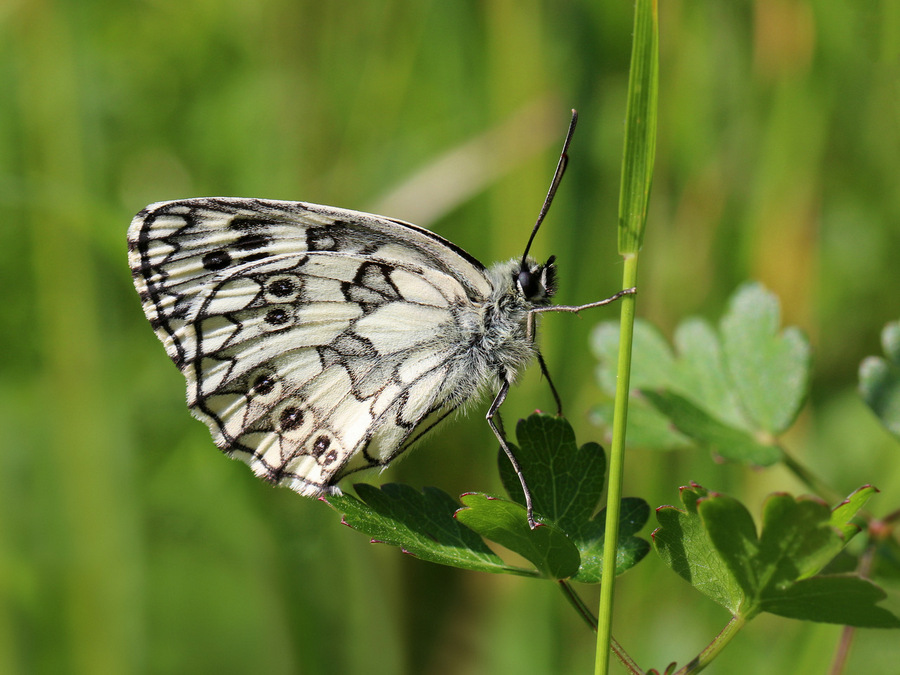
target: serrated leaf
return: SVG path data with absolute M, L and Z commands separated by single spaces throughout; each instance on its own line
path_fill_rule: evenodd
M 560 579 L 570 577 L 590 583 L 599 581 L 605 512 L 592 516 L 602 494 L 605 474 L 605 456 L 601 447 L 591 442 L 578 447 L 569 423 L 559 417 L 537 414 L 517 425 L 522 448 L 514 447 L 534 497 L 538 516 L 547 523 L 536 534 L 528 528 L 520 482 L 510 467 L 501 465 L 502 477 L 519 503 L 476 494 L 464 495 L 463 502 L 469 507 L 458 511 L 460 505 L 442 491 L 428 487 L 421 493 L 405 485 L 387 484 L 380 489 L 368 484 L 355 485 L 359 498 L 344 494 L 329 496 L 326 501 L 344 515 L 344 523 L 371 536 L 374 541 L 394 545 L 419 558 L 467 569 Z M 649 508 L 643 500 L 632 498 L 623 500 L 617 556 L 617 574 L 630 568 L 646 555 L 650 544 L 635 536 L 648 520 Z M 484 543 L 482 535 L 533 562 L 538 571 L 508 565 Z M 584 555 L 583 569 L 578 569 Z
M 606 514 L 605 509 L 595 514 L 604 490 L 606 466 L 605 453 L 599 445 L 589 442 L 579 447 L 570 424 L 563 418 L 546 414 L 534 414 L 517 424 L 516 433 L 519 446 L 510 443 L 531 492 L 536 516 L 540 521 L 554 524 L 569 537 L 581 555 L 581 567 L 573 579 L 587 583 L 598 583 L 600 579 Z M 649 515 L 649 506 L 639 498 L 622 499 L 619 524 L 620 530 L 617 552 L 617 574 L 624 572 L 642 559 L 649 551 L 649 543 L 633 535 L 646 525 Z M 505 453 L 501 449 L 498 453 L 498 463 L 503 484 L 511 498 L 520 505 L 525 505 L 521 484 Z
M 878 492 L 878 489 L 870 485 L 865 485 L 855 491 L 832 510 L 831 518 L 830 522 L 831 526 L 841 531 L 847 540 L 861 529 L 859 526 L 850 521 L 862 509 L 872 496 Z
M 875 357 L 868 357 L 861 363 L 859 371 L 859 389 L 862 397 L 888 430 L 900 439 L 900 322 L 893 322 L 886 325 L 881 336 L 883 349 L 887 358 Z
M 578 447 L 570 424 L 563 418 L 545 414 L 533 414 L 516 425 L 516 435 L 519 445 L 509 444 L 521 467 L 530 490 L 536 515 L 550 520 L 565 531 L 573 533 L 592 516 L 603 493 L 606 468 L 606 458 L 602 447 L 595 443 L 590 442 Z M 519 479 L 503 450 L 498 452 L 498 466 L 504 487 L 511 498 L 524 505 L 524 497 Z
M 677 430 L 664 415 L 654 408 L 641 396 L 632 397 L 629 405 L 626 444 L 628 448 L 642 448 L 662 450 L 671 450 L 687 448 L 695 445 L 694 441 Z M 591 421 L 597 426 L 608 430 L 612 428 L 614 408 L 612 400 L 598 404 L 591 410 Z
M 830 575 L 812 576 L 841 550 L 856 530 L 845 526 L 871 494 L 871 488 L 862 488 L 831 511 L 820 500 L 783 494 L 770 495 L 764 507 L 762 529 L 759 537 L 749 512 L 740 502 L 724 495 L 711 493 L 697 485 L 682 489 L 683 511 L 670 507 L 661 507 L 656 513 L 661 526 L 653 534 L 654 545 L 661 557 L 673 570 L 715 601 L 748 620 L 763 610 L 790 617 L 860 626 L 897 626 L 897 618 L 874 604 L 885 596 L 878 588 L 854 575 Z M 844 606 L 825 606 L 846 601 Z
M 756 565 L 761 576 L 766 579 L 765 587 L 785 587 L 799 579 L 815 575 L 842 549 L 846 542 L 838 531 L 831 526 L 831 511 L 823 501 L 812 497 L 801 497 L 796 499 L 786 494 L 774 494 L 767 498 L 763 508 L 763 522 Z
M 577 549 L 561 530 L 552 524 L 541 523 L 533 530 L 529 527 L 523 506 L 514 502 L 479 493 L 468 493 L 460 497 L 465 507 L 456 512 L 456 520 L 488 539 L 517 553 L 534 564 L 542 576 L 551 579 L 565 579 L 575 574 L 580 564 L 580 556 Z
M 689 319 L 678 326 L 674 336 L 674 353 L 656 329 L 643 322 L 636 322 L 631 386 L 640 390 L 645 400 L 655 406 L 669 424 L 650 418 L 650 427 L 634 438 L 629 432 L 628 442 L 658 443 L 657 447 L 675 446 L 680 437 L 671 436 L 670 426 L 726 459 L 765 466 L 780 460 L 781 452 L 771 436 L 783 431 L 795 419 L 806 394 L 809 365 L 809 346 L 805 338 L 796 329 L 787 329 L 778 334 L 778 304 L 776 298 L 757 284 L 748 284 L 737 290 L 717 330 L 702 319 Z M 617 329 L 611 324 L 602 324 L 596 328 L 591 341 L 599 360 L 598 379 L 605 391 L 612 392 L 615 382 L 615 357 L 618 341 Z M 639 412 L 643 401 L 635 398 L 631 407 Z
M 480 536 L 453 517 L 460 505 L 442 490 L 426 487 L 421 493 L 406 485 L 386 484 L 380 488 L 367 484 L 354 485 L 359 498 L 346 494 L 329 496 L 324 500 L 333 508 L 343 514 L 343 520 L 347 525 L 372 537 L 373 541 L 396 546 L 416 557 L 433 562 L 473 570 L 497 573 L 509 573 L 526 576 L 536 576 L 535 571 L 508 565 L 487 546 Z
M 660 525 L 651 535 L 654 547 L 664 562 L 676 573 L 700 591 L 735 614 L 739 612 L 744 597 L 744 591 L 729 570 L 721 556 L 717 554 L 706 530 L 697 513 L 698 501 L 709 493 L 696 483 L 688 487 L 681 487 L 680 499 L 684 507 L 683 511 L 672 506 L 664 506 L 657 509 L 657 518 Z
M 678 382 L 679 374 L 672 351 L 664 337 L 652 323 L 637 318 L 634 325 L 632 371 L 630 384 L 633 389 L 654 388 L 673 386 Z M 598 371 L 598 382 L 605 392 L 614 396 L 616 385 L 615 367 L 611 368 L 606 364 L 615 364 L 618 357 L 619 325 L 617 321 L 606 321 L 598 324 L 593 331 L 591 341 L 592 348 L 601 365 Z
M 649 505 L 643 499 L 632 497 L 621 499 L 619 526 L 619 537 L 616 555 L 616 575 L 621 574 L 635 565 L 646 556 L 650 549 L 649 541 L 633 535 L 642 529 L 649 518 L 650 510 Z M 572 537 L 581 554 L 581 565 L 573 580 L 585 583 L 599 583 L 602 579 L 602 570 L 606 509 L 604 508 Z
M 740 287 L 732 297 L 727 311 L 720 324 L 726 367 L 737 390 L 742 406 L 752 422 L 760 429 L 776 435 L 786 430 L 796 418 L 807 392 L 810 351 L 808 342 L 799 330 L 789 327 L 779 334 L 780 310 L 777 298 L 758 283 L 749 283 Z
M 737 500 L 727 496 L 718 494 L 710 494 L 698 501 L 697 511 L 711 543 L 745 596 L 740 610 L 746 615 L 753 613 L 747 605 L 748 600 L 752 602 L 755 598 L 759 578 L 754 563 L 759 551 L 755 526 L 748 510 Z

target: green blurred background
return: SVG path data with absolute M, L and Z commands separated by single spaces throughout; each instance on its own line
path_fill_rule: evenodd
M 585 673 L 592 669 L 594 641 L 552 584 L 449 570 L 408 558 L 347 529 L 326 505 L 269 487 L 216 451 L 206 429 L 185 410 L 183 381 L 147 325 L 129 277 L 124 234 L 132 215 L 149 202 L 189 196 L 228 195 L 304 200 L 384 213 L 430 226 L 486 262 L 518 255 L 540 206 L 572 107 L 581 113 L 566 179 L 533 252 L 559 256 L 562 303 L 589 302 L 614 292 L 622 275 L 614 234 L 632 18 L 631 2 L 503 0 L 440 2 L 6 0 L 0 8 L 0 280 L 3 307 L 0 340 L 0 673 Z M 816 372 L 810 403 L 786 443 L 843 493 L 871 480 L 884 491 L 873 510 L 896 508 L 898 449 L 853 393 L 859 360 L 877 351 L 880 326 L 900 315 L 900 4 L 893 0 L 662 1 L 658 165 L 640 279 L 639 313 L 669 330 L 690 313 L 715 318 L 739 281 L 758 278 L 781 297 L 785 322 L 803 327 L 814 344 Z M 727 621 L 726 613 L 675 577 L 652 555 L 619 582 L 614 632 L 645 668 L 693 657 Z M 629 459 L 626 491 L 656 505 L 677 501 L 677 486 L 691 480 L 742 496 L 755 511 L 770 490 L 804 491 L 786 472 L 715 465 L 703 451 L 672 454 L 634 450 Z M 483 418 L 486 401 L 380 478 L 459 491 L 496 488 L 495 445 Z M 763 616 L 746 629 L 707 673 L 818 673 L 826 671 L 840 629 Z M 617 310 L 599 310 L 595 315 L 545 317 L 544 352 L 581 440 L 603 439 L 587 415 L 598 394 L 588 342 L 591 325 Z M 847 672 L 896 673 L 900 643 L 892 632 L 860 631 Z M 536 372 L 529 372 L 505 406 L 509 421 L 552 403 Z M 582 589 L 593 605 L 597 589 Z

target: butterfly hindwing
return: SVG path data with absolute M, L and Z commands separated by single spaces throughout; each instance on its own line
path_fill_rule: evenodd
M 459 371 L 455 350 L 465 345 L 473 311 L 492 289 L 480 263 L 431 232 L 406 223 L 355 212 L 295 202 L 214 198 L 155 203 L 136 216 L 129 231 L 130 263 L 146 314 L 172 359 L 186 377 L 191 412 L 208 424 L 219 448 L 249 463 L 258 475 L 309 495 L 322 494 L 350 470 L 386 463 L 459 403 L 446 397 L 448 377 Z

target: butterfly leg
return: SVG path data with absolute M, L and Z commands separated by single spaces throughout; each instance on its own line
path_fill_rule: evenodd
M 638 292 L 636 287 L 626 289 L 622 290 L 603 300 L 577 306 L 567 305 L 552 305 L 540 307 L 535 307 L 529 310 L 528 321 L 526 325 L 527 333 L 526 333 L 529 338 L 534 334 L 534 326 L 532 316 L 535 314 L 547 312 L 565 312 L 577 314 L 584 310 L 602 306 L 609 304 L 627 295 L 634 295 Z
M 514 454 L 508 445 L 503 433 L 494 418 L 499 422 L 499 408 L 505 400 L 509 390 L 509 382 L 506 377 L 506 373 L 501 371 L 500 375 L 501 385 L 500 390 L 489 408 L 486 417 L 488 423 L 508 458 L 521 483 L 526 504 L 526 511 L 529 527 L 534 530 L 537 525 L 534 516 L 531 493 L 527 485 L 520 465 Z
M 545 377 L 550 388 L 556 404 L 557 410 L 557 416 L 562 417 L 563 413 L 561 399 L 551 379 L 548 369 L 540 351 L 537 351 L 537 359 L 539 363 L 542 374 Z

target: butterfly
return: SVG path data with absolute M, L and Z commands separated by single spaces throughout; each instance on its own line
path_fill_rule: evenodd
M 128 231 L 129 262 L 146 317 L 187 382 L 187 403 L 193 415 L 207 424 L 219 449 L 249 464 L 257 476 L 311 497 L 340 492 L 337 482 L 354 471 L 387 465 L 452 413 L 489 389 L 496 393 L 486 419 L 523 483 L 529 523 L 535 525 L 530 495 L 519 465 L 505 440 L 497 413 L 517 373 L 535 357 L 547 373 L 534 340 L 536 315 L 543 311 L 576 311 L 610 302 L 633 288 L 605 300 L 578 307 L 550 305 L 557 283 L 554 257 L 540 264 L 527 255 L 565 168 L 568 146 L 577 117 L 575 111 L 549 194 L 522 257 L 486 268 L 461 248 L 425 228 L 391 218 L 310 203 L 218 197 L 185 199 L 151 204 L 136 215 Z

